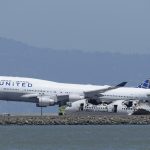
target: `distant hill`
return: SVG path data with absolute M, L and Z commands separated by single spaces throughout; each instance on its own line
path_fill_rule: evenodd
M 136 86 L 140 82 L 145 79 L 150 77 L 149 64 L 150 66 L 150 55 L 128 54 L 109 53 L 93 52 L 85 52 L 77 50 L 57 50 L 42 48 L 33 47 L 23 43 L 10 39 L 0 38 L 0 75 L 21 76 L 40 78 L 50 80 L 61 82 L 83 83 L 100 84 L 109 84 L 114 85 L 122 81 L 129 81 L 129 85 Z
M 117 83 L 123 80 L 131 81 L 131 84 L 135 84 L 135 83 L 145 79 L 146 78 L 150 77 L 149 65 L 150 63 L 150 55 L 146 55 L 130 54 L 131 55 L 124 54 L 112 53 L 90 52 L 85 52 L 77 50 L 54 50 L 50 49 L 40 48 L 33 47 L 23 43 L 15 41 L 10 39 L 0 38 L 0 65 L 1 75 L 6 75 L 25 76 L 41 78 L 51 80 L 62 82 L 69 82 L 101 84 L 107 84 L 105 83 L 113 84 Z

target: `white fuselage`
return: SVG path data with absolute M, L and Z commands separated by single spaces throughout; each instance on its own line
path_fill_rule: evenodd
M 74 101 L 82 99 L 84 99 L 84 92 L 89 91 L 98 90 L 110 87 L 111 86 L 106 85 L 102 86 L 81 84 L 71 84 L 61 83 L 43 80 L 36 79 L 30 78 L 14 77 L 0 76 L 0 100 L 15 101 L 33 102 L 36 103 L 38 102 L 38 96 L 42 96 L 44 97 L 49 96 L 52 100 L 54 96 L 61 95 L 69 95 L 69 97 L 70 101 Z M 103 96 L 100 97 L 100 99 L 109 100 L 127 99 L 146 100 L 150 100 L 150 89 L 135 88 L 123 87 L 119 88 L 102 93 Z
M 117 100 L 117 99 L 124 100 L 148 100 L 149 102 L 150 98 L 150 89 L 139 88 L 127 87 L 122 87 L 120 88 L 108 91 L 104 93 L 103 92 L 103 96 L 102 98 L 106 100 L 108 99 Z
M 146 110 L 146 111 L 150 112 L 150 104 L 148 103 L 139 102 L 139 100 L 129 101 L 132 102 L 131 106 L 127 106 L 126 103 L 126 101 L 122 100 L 118 100 L 111 102 L 113 103 L 107 104 L 103 103 L 98 105 L 94 105 L 87 102 L 87 100 L 83 99 L 85 100 L 79 100 L 75 102 L 73 102 L 69 107 L 68 105 L 65 109 L 65 114 L 75 113 L 77 112 L 83 114 L 81 113 L 87 112 L 91 112 L 95 114 L 97 113 L 100 114 L 124 114 L 131 115 L 135 112 L 140 109 Z
M 94 90 L 101 89 L 109 87 L 110 86 L 99 86 L 91 85 L 73 84 L 59 83 L 55 82 L 37 79 L 30 78 L 14 77 L 10 77 L 0 76 L 0 100 L 15 101 L 33 102 L 37 103 L 37 99 L 31 97 L 40 96 L 48 96 L 53 98 L 54 97 L 58 95 L 69 95 L 70 100 L 74 101 L 75 100 L 83 99 L 84 97 L 84 91 Z

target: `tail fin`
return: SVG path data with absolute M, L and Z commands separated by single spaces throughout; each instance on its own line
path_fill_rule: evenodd
M 137 86 L 137 88 L 141 88 L 150 89 L 150 79 L 148 79 L 142 82 L 142 83 Z

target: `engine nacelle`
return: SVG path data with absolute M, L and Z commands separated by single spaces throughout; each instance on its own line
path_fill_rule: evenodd
M 42 107 L 51 106 L 55 105 L 55 100 L 51 99 L 50 97 L 46 97 L 42 96 L 43 97 L 39 97 L 39 102 L 35 105 L 38 107 Z
M 84 99 L 84 96 L 77 95 L 73 94 L 71 94 L 70 96 L 69 94 L 69 99 L 70 101 L 74 101 Z

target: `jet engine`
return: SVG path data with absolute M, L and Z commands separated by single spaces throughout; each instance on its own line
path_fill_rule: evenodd
M 73 95 L 69 95 L 69 99 L 70 101 L 74 101 L 84 99 L 84 96 L 77 95 L 71 94 Z
M 55 105 L 55 100 L 54 100 L 49 97 L 46 97 L 42 96 L 38 98 L 38 103 L 35 105 L 38 107 L 44 107 L 51 106 Z

